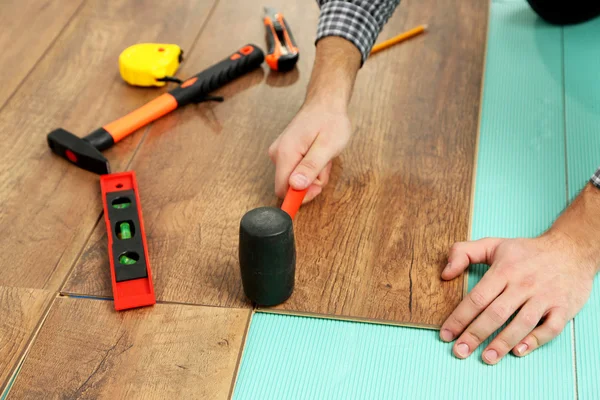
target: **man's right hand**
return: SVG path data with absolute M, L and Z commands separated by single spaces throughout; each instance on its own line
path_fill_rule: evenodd
M 317 43 L 315 61 L 304 104 L 285 130 L 272 144 L 269 149 L 269 155 L 276 167 L 275 180 L 275 194 L 282 199 L 290 186 L 297 190 L 308 189 L 304 202 L 309 202 L 317 196 L 328 182 L 333 158 L 339 155 L 348 143 L 351 133 L 351 126 L 347 111 L 355 79 L 361 63 L 361 54 L 351 42 L 339 37 L 325 37 Z
M 309 202 L 320 194 L 323 188 L 328 182 L 332 164 L 332 159 L 339 155 L 349 141 L 351 133 L 351 126 L 350 121 L 345 110 L 337 110 L 316 105 L 307 104 L 301 109 L 281 135 L 273 143 L 269 149 L 269 156 L 276 166 L 275 183 L 275 192 L 278 197 L 283 198 L 287 191 L 289 185 L 298 190 L 308 189 L 303 202 Z

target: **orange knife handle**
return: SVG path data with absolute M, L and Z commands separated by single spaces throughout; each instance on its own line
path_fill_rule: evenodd
M 308 189 L 301 190 L 299 191 L 294 189 L 290 187 L 282 204 L 281 209 L 290 215 L 291 218 L 294 219 L 295 215 L 299 209 L 308 190 Z

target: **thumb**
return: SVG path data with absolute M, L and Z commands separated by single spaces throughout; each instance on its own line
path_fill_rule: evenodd
M 473 241 L 455 243 L 451 248 L 449 253 L 448 262 L 442 273 L 442 278 L 448 280 L 453 279 L 462 273 L 470 264 L 483 263 L 491 264 L 491 259 L 495 248 L 502 242 L 502 239 L 496 238 L 486 238 Z
M 315 180 L 336 154 L 337 150 L 334 146 L 324 146 L 318 136 L 307 153 L 293 171 L 290 177 L 289 182 L 290 186 L 297 190 L 303 190 L 309 187 Z

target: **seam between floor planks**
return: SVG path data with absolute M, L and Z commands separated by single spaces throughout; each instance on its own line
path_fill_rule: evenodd
M 252 320 L 255 313 L 255 308 L 252 308 L 250 311 L 247 322 L 242 339 L 242 342 L 238 354 L 238 359 L 237 359 L 228 396 L 228 399 L 232 400 L 235 389 L 241 365 L 243 354 L 245 349 Z
M 478 121 L 476 133 L 473 160 L 472 179 L 469 210 L 467 240 L 471 240 L 475 202 L 475 189 L 477 177 L 477 172 L 479 148 L 481 129 L 485 82 L 489 39 L 490 29 L 491 5 L 488 9 L 488 14 L 486 20 L 486 32 L 483 61 L 482 73 L 480 79 L 480 89 L 479 102 Z M 464 298 L 468 292 L 469 268 L 464 271 L 462 298 Z
M 293 316 L 308 317 L 312 318 L 351 322 L 372 324 L 422 329 L 433 330 L 439 330 L 441 326 L 435 325 L 396 322 L 392 320 L 374 319 L 365 318 L 331 314 L 324 314 L 289 310 L 283 309 L 273 309 L 255 308 L 254 312 L 260 313 Z
M 7 398 L 12 386 L 16 379 L 27 356 L 48 316 L 50 311 L 56 300 L 60 295 L 59 293 L 55 293 L 55 295 L 49 303 L 43 313 L 28 340 L 27 344 L 21 353 L 18 360 L 9 376 L 0 388 L 0 400 L 3 400 Z
M 73 13 L 67 20 L 64 25 L 45 49 L 29 69 L 28 71 L 18 84 L 6 99 L 3 104 L 0 105 L 0 113 L 4 110 L 5 106 L 9 103 L 15 94 L 19 91 L 23 84 L 29 77 L 36 68 L 41 60 L 46 57 L 49 50 L 52 49 L 57 41 L 62 35 L 65 30 L 79 13 L 83 6 L 86 4 L 87 0 L 82 0 L 81 4 L 79 5 Z

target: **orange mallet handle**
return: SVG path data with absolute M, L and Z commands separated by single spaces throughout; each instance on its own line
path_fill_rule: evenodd
M 300 191 L 294 189 L 290 186 L 282 204 L 281 209 L 290 215 L 291 218 L 294 219 L 295 215 L 299 209 L 308 190 L 309 189 L 305 189 Z

